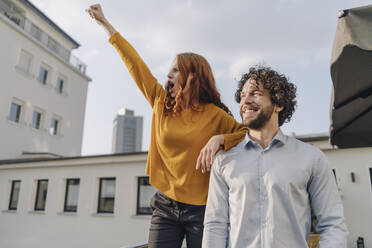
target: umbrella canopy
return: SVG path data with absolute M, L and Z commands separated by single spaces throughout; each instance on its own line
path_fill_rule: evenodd
M 331 143 L 341 148 L 362 147 L 372 147 L 372 5 L 340 11 L 339 17 L 332 54 L 331 65 L 331 75 L 333 83 L 333 87 L 331 115 Z

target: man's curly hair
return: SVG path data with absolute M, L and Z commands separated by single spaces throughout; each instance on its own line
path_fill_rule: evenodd
M 248 73 L 243 74 L 241 78 L 238 83 L 238 88 L 235 94 L 235 100 L 240 104 L 241 96 L 241 92 L 243 88 L 245 83 L 250 79 L 254 80 L 258 83 L 262 83 L 264 89 L 268 90 L 272 103 L 277 106 L 284 107 L 282 111 L 279 114 L 279 127 L 285 122 L 289 122 L 294 112 L 297 103 L 296 99 L 296 87 L 293 83 L 289 82 L 289 79 L 284 75 L 280 74 L 269 67 L 261 66 L 255 66 L 250 68 Z

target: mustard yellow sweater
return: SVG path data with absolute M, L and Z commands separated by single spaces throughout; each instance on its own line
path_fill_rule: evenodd
M 146 98 L 149 102 L 153 109 L 151 133 L 151 140 L 148 155 L 146 171 L 150 178 L 150 183 L 161 192 L 170 198 L 180 202 L 196 205 L 206 205 L 209 182 L 209 173 L 202 174 L 200 170 L 195 169 L 197 158 L 202 148 L 213 135 L 224 134 L 225 141 L 224 146 L 225 151 L 241 141 L 244 137 L 246 133 L 246 128 L 242 125 L 236 122 L 234 118 L 229 115 L 223 110 L 213 104 L 205 104 L 200 106 L 198 110 L 186 109 L 181 111 L 180 115 L 174 117 L 165 115 L 163 110 L 166 96 L 166 92 L 153 75 L 135 50 L 118 32 L 111 36 L 109 41 L 117 50 L 137 85 Z

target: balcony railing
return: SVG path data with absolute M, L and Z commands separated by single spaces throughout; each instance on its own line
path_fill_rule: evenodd
M 85 75 L 87 66 L 79 59 L 75 56 L 68 50 L 56 41 L 45 32 L 32 22 L 25 17 L 21 10 L 16 7 L 10 2 L 6 0 L 0 0 L 0 14 L 4 16 L 14 23 L 26 33 L 32 37 L 53 53 L 63 60 L 63 61 L 72 66 L 76 69 L 81 73 Z

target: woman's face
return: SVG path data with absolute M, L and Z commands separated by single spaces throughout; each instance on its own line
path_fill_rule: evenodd
M 177 58 L 175 58 L 172 63 L 168 75 L 168 80 L 166 84 L 166 90 L 168 91 L 172 98 L 174 98 L 176 95 L 178 91 L 181 86 L 180 81 L 181 81 L 181 77 L 178 66 Z

